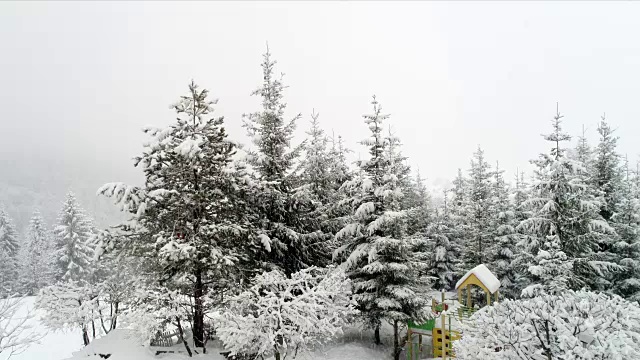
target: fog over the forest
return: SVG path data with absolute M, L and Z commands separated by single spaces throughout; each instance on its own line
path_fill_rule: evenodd
M 636 161 L 640 139 L 640 107 L 636 104 L 640 86 L 640 56 L 638 3 L 447 3 L 441 2 L 381 3 L 377 2 L 275 3 L 249 2 L 139 3 L 134 2 L 0 3 L 0 198 L 22 232 L 33 209 L 39 206 L 49 223 L 54 220 L 65 192 L 71 187 L 100 226 L 107 225 L 116 212 L 105 199 L 97 200 L 95 190 L 106 181 L 137 182 L 142 178 L 130 159 L 142 150 L 143 125 L 165 125 L 175 118 L 168 106 L 186 91 L 191 78 L 218 98 L 217 114 L 225 116 L 227 129 L 233 139 L 247 143 L 240 115 L 257 109 L 260 101 L 248 94 L 261 83 L 260 61 L 267 41 L 289 88 L 285 95 L 290 115 L 304 114 L 297 131 L 301 142 L 313 108 L 319 112 L 323 129 L 343 136 L 356 157 L 367 155 L 357 142 L 368 135 L 361 115 L 371 111 L 370 96 L 376 93 L 413 167 L 417 168 L 436 192 L 461 168 L 467 169 L 472 152 L 481 144 L 491 165 L 498 159 L 510 180 L 517 167 L 529 169 L 528 161 L 547 148 L 539 134 L 548 132 L 557 101 L 566 120 L 566 131 L 578 136 L 584 123 L 590 139 L 596 140 L 596 123 L 604 112 L 621 137 L 619 149 Z

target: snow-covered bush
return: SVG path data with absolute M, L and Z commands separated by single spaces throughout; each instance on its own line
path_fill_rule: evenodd
M 18 354 L 27 348 L 28 346 L 42 338 L 42 334 L 37 333 L 28 323 L 33 317 L 33 312 L 24 303 L 24 298 L 14 297 L 0 299 L 0 358 L 7 359 L 11 358 L 13 354 Z
M 190 355 L 192 351 L 188 343 L 188 338 L 186 334 L 192 331 L 190 325 L 193 321 L 192 310 L 192 299 L 187 296 L 183 295 L 177 290 L 171 290 L 161 287 L 147 287 L 138 289 L 131 304 L 131 309 L 122 315 L 122 322 L 125 327 L 132 329 L 141 343 L 149 344 L 158 332 L 171 331 L 177 331 L 179 340 L 183 344 Z
M 459 359 L 541 360 L 562 359 L 640 359 L 640 349 L 637 345 L 640 340 L 640 307 L 617 296 L 583 290 L 578 292 L 568 291 L 558 295 L 543 295 L 532 298 L 516 300 L 506 300 L 485 308 L 475 314 L 463 329 L 462 339 L 454 344 Z
M 256 276 L 252 287 L 229 300 L 228 308 L 214 314 L 214 322 L 217 336 L 222 340 L 226 349 L 235 354 L 249 355 L 258 358 L 273 354 L 276 359 L 289 353 L 295 354 L 314 345 L 325 343 L 341 332 L 343 327 L 356 312 L 350 300 L 350 290 L 351 286 L 342 269 L 326 269 L 313 267 L 293 274 L 289 279 L 281 271 L 272 271 Z
M 37 297 L 36 306 L 45 311 L 46 315 L 43 317 L 43 321 L 46 326 L 55 330 L 64 328 L 75 329 L 81 329 L 84 346 L 88 345 L 91 341 L 89 335 L 91 325 L 97 314 L 96 314 L 93 301 L 95 297 L 89 285 L 71 280 L 64 282 L 60 282 L 54 285 L 48 286 L 42 289 Z

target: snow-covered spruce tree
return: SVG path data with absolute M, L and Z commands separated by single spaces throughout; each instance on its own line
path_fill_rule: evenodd
M 464 241 L 463 255 L 464 259 L 464 269 L 469 270 L 478 265 L 486 262 L 489 263 L 493 258 L 490 253 L 494 240 L 494 230 L 491 225 L 493 217 L 491 203 L 491 195 L 492 191 L 491 180 L 492 173 L 489 165 L 484 157 L 484 151 L 479 147 L 472 157 L 467 190 L 468 193 L 465 199 L 464 208 L 464 215 L 469 226 L 467 236 Z
M 640 302 L 640 202 L 635 195 L 640 189 L 636 189 L 629 167 L 628 159 L 625 157 L 624 166 L 624 177 L 618 195 L 618 203 L 616 206 L 617 211 L 612 218 L 612 225 L 615 229 L 618 236 L 617 241 L 613 246 L 613 251 L 617 254 L 616 263 L 624 268 L 618 273 L 614 274 L 613 280 L 614 286 L 613 291 L 619 295 L 627 299 Z
M 509 189 L 503 177 L 504 170 L 500 169 L 497 161 L 494 173 L 492 196 L 492 213 L 495 214 L 492 226 L 495 230 L 495 238 L 494 243 L 489 252 L 492 258 L 490 267 L 501 283 L 501 293 L 507 297 L 512 298 L 518 295 L 515 284 L 516 271 L 514 267 L 515 248 L 520 239 L 520 235 L 515 228 L 518 224 L 515 218 L 515 213 L 512 202 L 509 197 Z
M 590 146 L 586 137 L 586 131 L 583 124 L 582 130 L 582 134 L 578 137 L 578 141 L 576 146 L 573 152 L 566 155 L 572 159 L 576 161 L 582 166 L 576 171 L 583 173 L 590 178 L 594 175 L 594 151 Z M 591 178 L 589 181 L 592 182 Z
M 448 236 L 454 232 L 451 228 L 451 221 L 449 213 L 446 207 L 447 200 L 445 197 L 445 207 L 436 216 L 433 222 L 431 222 L 426 230 L 426 234 L 429 241 L 428 247 L 429 251 L 426 255 L 428 256 L 427 265 L 428 269 L 426 274 L 430 277 L 435 279 L 432 288 L 439 290 L 452 290 L 454 286 L 454 277 L 456 273 L 454 253 L 450 242 Z
M 456 178 L 453 181 L 451 189 L 446 190 L 445 199 L 451 199 L 446 204 L 445 212 L 448 213 L 448 226 L 451 231 L 448 235 L 452 250 L 455 270 L 458 277 L 462 277 L 466 272 L 463 259 L 465 243 L 469 237 L 470 229 L 467 219 L 465 209 L 466 211 L 468 181 L 463 175 L 462 169 L 459 168 Z M 448 192 L 451 196 L 446 196 Z
M 414 253 L 414 249 L 425 245 L 425 239 L 410 239 L 406 238 L 405 221 L 406 211 L 399 209 L 402 193 L 397 176 L 391 171 L 392 161 L 387 156 L 388 141 L 383 134 L 384 122 L 389 116 L 382 113 L 382 109 L 374 96 L 373 103 L 373 114 L 363 116 L 372 135 L 361 143 L 369 147 L 370 159 L 360 163 L 361 171 L 357 177 L 345 186 L 352 189 L 354 197 L 351 202 L 354 210 L 350 222 L 336 234 L 336 238 L 344 244 L 335 252 L 335 259 L 344 260 L 348 275 L 353 283 L 353 297 L 357 302 L 367 325 L 374 329 L 376 345 L 380 343 L 379 329 L 384 319 L 394 324 L 394 351 L 396 360 L 400 353 L 399 324 L 409 319 L 418 320 L 424 318 L 422 311 L 426 303 L 426 297 L 419 295 L 421 283 L 418 273 L 423 270 L 424 265 Z
M 599 142 L 594 152 L 595 156 L 593 163 L 593 173 L 592 180 L 597 188 L 603 195 L 601 206 L 600 214 L 606 221 L 610 221 L 613 216 L 616 212 L 616 206 L 619 202 L 618 195 L 622 180 L 620 164 L 620 156 L 616 151 L 618 137 L 614 135 L 614 131 L 606 121 L 603 115 L 597 129 L 600 136 Z
M 524 172 L 518 170 L 516 173 L 513 190 L 513 208 L 514 214 L 513 218 L 516 231 L 518 235 L 518 241 L 515 247 L 516 250 L 512 265 L 514 273 L 514 297 L 518 297 L 523 289 L 527 287 L 533 283 L 531 274 L 528 270 L 529 266 L 533 264 L 539 248 L 538 236 L 527 234 L 523 229 L 517 226 L 522 222 L 532 216 L 528 202 L 531 197 L 531 189 L 529 184 L 525 178 Z
M 21 281 L 23 290 L 30 295 L 35 295 L 39 290 L 45 286 L 53 284 L 56 265 L 56 261 L 51 234 L 47 230 L 40 212 L 37 209 L 32 216 L 24 244 L 20 250 Z
M 570 140 L 570 136 L 562 132 L 561 125 L 562 116 L 558 111 L 552 122 L 553 132 L 543 137 L 553 145 L 549 154 L 542 154 L 534 163 L 537 167 L 536 174 L 538 182 L 534 186 L 535 193 L 527 203 L 532 207 L 532 215 L 517 226 L 537 238 L 534 242 L 538 248 L 536 256 L 529 269 L 536 285 L 526 293 L 528 294 L 546 291 L 553 293 L 561 291 L 566 288 L 579 289 L 583 287 L 598 288 L 602 282 L 606 273 L 615 268 L 614 264 L 599 259 L 596 252 L 601 239 L 615 234 L 614 230 L 600 217 L 600 203 L 576 171 L 581 166 L 564 155 L 566 150 L 561 143 Z M 535 248 L 530 242 L 528 249 Z
M 327 209 L 328 213 L 328 227 L 330 232 L 334 234 L 344 227 L 348 218 L 351 213 L 351 209 L 349 204 L 350 196 L 347 189 L 342 186 L 353 178 L 353 173 L 347 162 L 346 156 L 351 151 L 345 148 L 341 135 L 337 139 L 332 135 L 331 142 L 332 145 L 329 151 L 329 173 L 332 189 L 328 203 Z M 331 246 L 334 250 L 341 245 L 334 241 Z
M 407 233 L 410 235 L 422 235 L 426 232 L 434 217 L 431 201 L 431 197 L 418 170 L 417 170 L 415 178 L 410 179 L 409 187 L 406 195 L 404 196 L 403 207 L 408 209 L 407 220 Z
M 464 335 L 460 341 L 454 342 L 456 356 L 462 360 L 530 360 L 591 359 L 633 359 L 640 358 L 640 351 L 637 345 L 639 337 L 640 309 L 637 304 L 631 303 L 618 296 L 595 292 L 566 290 L 560 295 L 545 295 L 531 299 L 505 300 L 483 309 L 474 315 L 472 320 L 463 325 Z
M 121 183 L 107 184 L 97 191 L 114 199 L 132 217 L 120 227 L 120 233 L 104 237 L 97 251 L 113 248 L 141 257 L 151 268 L 157 279 L 155 286 L 164 286 L 168 291 L 179 291 L 190 300 L 190 318 L 181 321 L 192 323 L 193 339 L 196 347 L 204 347 L 204 315 L 213 304 L 206 301 L 209 291 L 228 285 L 260 264 L 254 260 L 270 248 L 268 243 L 261 244 L 251 225 L 255 220 L 248 204 L 251 196 L 250 181 L 240 166 L 234 166 L 232 159 L 236 151 L 236 145 L 228 140 L 222 117 L 217 118 L 212 116 L 216 102 L 209 99 L 207 90 L 201 90 L 192 82 L 189 86 L 189 92 L 171 107 L 177 112 L 176 121 L 163 129 L 146 128 L 145 132 L 151 135 L 151 141 L 146 144 L 142 155 L 136 158 L 135 166 L 142 166 L 145 178 L 144 187 L 129 187 Z
M 301 170 L 300 181 L 309 187 L 317 201 L 324 205 L 328 202 L 332 189 L 331 179 L 329 171 L 331 170 L 329 166 L 330 162 L 328 147 L 329 140 L 320 126 L 319 118 L 319 114 L 314 111 L 311 115 L 311 127 L 307 132 L 308 138 L 303 148 L 304 152 L 304 156 L 300 161 L 300 166 Z
M 329 255 L 335 248 L 332 240 L 334 234 L 338 231 L 339 217 L 342 215 L 336 207 L 336 201 L 339 201 L 338 190 L 346 178 L 347 170 L 344 157 L 335 146 L 329 149 L 329 139 L 320 127 L 319 114 L 314 111 L 311 116 L 311 128 L 307 133 L 308 137 L 303 147 L 304 154 L 299 163 L 299 174 L 296 180 L 299 184 L 294 190 L 294 198 L 297 203 L 306 205 L 309 213 L 304 216 L 308 219 L 304 223 L 302 229 L 304 233 L 313 233 L 320 245 L 325 245 L 332 249 L 322 252 Z M 325 262 L 330 261 L 329 257 L 325 256 Z M 315 264 L 324 265 L 321 260 Z
M 0 205 L 0 295 L 7 295 L 14 291 L 16 287 L 16 280 L 18 276 L 18 259 L 19 243 L 17 233 L 12 220 L 2 207 Z
M 283 97 L 284 86 L 281 80 L 274 72 L 275 61 L 271 59 L 271 55 L 267 49 L 262 64 L 263 84 L 251 94 L 262 98 L 262 110 L 245 116 L 244 125 L 255 147 L 249 154 L 248 161 L 255 171 L 258 179 L 258 187 L 257 198 L 254 204 L 260 214 L 257 225 L 260 230 L 260 237 L 264 243 L 269 245 L 270 251 L 263 260 L 288 274 L 318 263 L 323 265 L 329 258 L 326 238 L 322 234 L 306 231 L 309 222 L 315 222 L 314 204 L 303 194 L 296 194 L 294 164 L 304 145 L 292 148 L 291 142 L 300 114 L 296 115 L 290 121 L 286 121 L 284 112 L 286 107 Z
M 257 275 L 250 288 L 231 298 L 226 308 L 216 313 L 213 317 L 216 327 L 216 333 L 233 356 L 238 355 L 253 359 L 266 358 L 273 355 L 276 360 L 284 359 L 290 354 L 294 356 L 314 346 L 326 343 L 342 332 L 344 328 L 356 314 L 350 299 L 350 284 L 342 269 L 325 269 L 312 267 L 292 274 L 290 278 L 280 271 L 276 270 Z
M 86 214 L 77 201 L 75 196 L 72 192 L 68 192 L 59 215 L 58 222 L 54 229 L 56 269 L 56 279 L 66 281 L 70 280 L 78 282 L 88 282 L 91 271 L 91 262 L 93 250 L 89 241 L 94 233 L 89 220 Z

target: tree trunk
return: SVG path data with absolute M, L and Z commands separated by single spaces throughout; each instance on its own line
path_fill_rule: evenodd
M 182 326 L 179 318 L 176 318 L 176 324 L 179 332 L 180 338 L 182 341 L 186 349 L 189 356 L 190 357 L 194 356 L 193 355 L 188 343 L 184 337 L 184 334 Z
M 203 287 L 202 274 L 201 270 L 197 270 L 195 275 L 196 277 L 196 281 L 194 285 L 194 308 L 193 331 L 193 336 L 194 346 L 200 348 L 204 347 L 204 313 L 202 297 L 203 295 Z
M 112 318 L 111 325 L 111 329 L 109 330 L 113 330 L 116 329 L 117 325 L 117 321 L 119 306 L 119 302 L 116 301 L 114 305 L 114 312 Z
M 82 334 L 84 346 L 85 346 L 89 345 L 90 341 L 88 333 L 86 326 L 83 326 L 82 329 Z
M 401 349 L 399 340 L 398 327 L 398 322 L 396 319 L 394 322 L 394 360 L 400 360 Z
M 380 336 L 380 324 L 376 325 L 374 332 L 374 343 L 377 345 L 381 345 Z
M 274 358 L 275 356 L 275 360 L 281 360 L 281 356 L 279 352 L 277 351 L 275 351 Z

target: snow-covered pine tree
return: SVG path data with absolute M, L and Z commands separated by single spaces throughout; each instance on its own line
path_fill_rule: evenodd
M 454 285 L 454 278 L 456 271 L 454 254 L 451 243 L 448 236 L 455 232 L 450 228 L 451 220 L 447 206 L 446 191 L 445 196 L 444 208 L 435 217 L 434 221 L 427 226 L 426 233 L 428 240 L 428 247 L 429 251 L 428 256 L 427 270 L 426 274 L 430 277 L 435 279 L 432 288 L 439 290 L 452 290 Z
M 491 171 L 490 166 L 484 157 L 484 152 L 479 145 L 477 150 L 473 155 L 469 172 L 469 179 L 465 201 L 464 215 L 469 226 L 467 236 L 464 241 L 463 258 L 464 256 L 464 268 L 468 270 L 480 264 L 492 262 L 492 257 L 489 252 L 493 245 L 494 239 L 494 230 L 491 226 L 493 215 L 491 212 Z
M 553 132 L 543 137 L 553 145 L 549 154 L 542 153 L 538 159 L 532 162 L 537 166 L 536 174 L 538 181 L 535 186 L 535 194 L 527 203 L 532 206 L 533 212 L 531 216 L 520 223 L 518 227 L 537 237 L 539 247 L 533 264 L 528 269 L 537 284 L 529 290 L 525 289 L 529 295 L 542 291 L 558 292 L 566 288 L 598 287 L 603 279 L 604 273 L 614 268 L 614 264 L 599 259 L 596 253 L 600 239 L 616 232 L 600 217 L 600 203 L 592 193 L 577 172 L 579 164 L 567 158 L 562 143 L 570 140 L 570 136 L 562 131 L 561 124 L 562 117 L 558 110 L 552 121 Z
M 516 244 L 516 251 L 512 266 L 514 270 L 515 282 L 514 297 L 518 297 L 523 289 L 532 284 L 531 274 L 529 273 L 528 268 L 534 261 L 539 248 L 539 242 L 537 236 L 526 233 L 523 229 L 517 227 L 521 222 L 531 217 L 531 211 L 527 202 L 531 197 L 531 191 L 529 183 L 525 179 L 524 172 L 517 169 L 513 189 L 513 204 L 515 229 L 518 235 L 518 241 Z
M 59 214 L 58 223 L 54 228 L 56 272 L 55 276 L 56 280 L 83 282 L 88 281 L 91 271 L 91 262 L 93 251 L 89 242 L 93 234 L 93 230 L 85 212 L 80 206 L 73 192 L 68 192 Z
M 335 234 L 344 226 L 348 216 L 351 214 L 349 203 L 349 195 L 347 190 L 342 187 L 345 183 L 353 179 L 352 171 L 348 165 L 346 157 L 350 150 L 345 148 L 342 137 L 338 136 L 337 140 L 333 135 L 331 141 L 332 146 L 329 152 L 329 173 L 331 186 L 331 190 L 327 208 L 328 214 L 328 225 L 330 232 Z M 340 245 L 334 243 L 331 247 L 335 248 Z
M 18 275 L 18 259 L 19 243 L 17 233 L 13 222 L 2 206 L 0 204 L 0 295 L 6 295 L 14 291 L 16 286 L 16 279 Z
M 382 113 L 382 109 L 374 96 L 373 103 L 373 114 L 363 115 L 372 135 L 361 143 L 369 148 L 370 159 L 360 163 L 361 170 L 360 176 L 346 186 L 357 189 L 353 190 L 354 197 L 351 203 L 355 210 L 349 223 L 336 234 L 336 238 L 344 243 L 335 253 L 336 258 L 344 260 L 348 275 L 353 283 L 353 296 L 368 325 L 375 329 L 375 343 L 380 343 L 380 327 L 383 320 L 391 321 L 394 326 L 394 353 L 397 360 L 400 353 L 399 324 L 410 319 L 423 319 L 422 311 L 426 303 L 426 297 L 419 295 L 421 282 L 418 276 L 424 264 L 417 259 L 414 249 L 424 245 L 425 239 L 407 239 L 404 224 L 406 212 L 400 209 L 402 194 L 397 175 L 392 171 L 392 159 L 387 156 L 389 143 L 383 134 L 384 122 L 390 116 Z
M 250 152 L 249 163 L 256 172 L 259 184 L 258 197 L 254 205 L 260 213 L 258 224 L 262 241 L 270 246 L 270 251 L 264 260 L 281 269 L 288 275 L 312 265 L 325 263 L 329 256 L 325 237 L 315 232 L 306 231 L 309 221 L 313 221 L 314 207 L 305 196 L 296 196 L 294 187 L 295 181 L 294 165 L 304 145 L 291 148 L 291 141 L 300 113 L 287 122 L 285 118 L 286 104 L 283 100 L 284 85 L 274 72 L 275 63 L 267 47 L 262 64 L 263 84 L 251 94 L 262 97 L 262 110 L 245 116 L 244 125 L 256 149 Z
M 582 169 L 577 169 L 577 171 L 583 173 L 587 176 L 591 177 L 594 173 L 594 152 L 591 148 L 588 142 L 586 135 L 586 130 L 583 124 L 582 130 L 582 134 L 578 138 L 578 142 L 572 154 L 566 154 L 571 158 L 581 164 Z
M 313 233 L 321 245 L 327 246 L 327 251 L 322 251 L 325 264 L 319 258 L 315 265 L 326 265 L 330 260 L 330 255 L 335 248 L 332 240 L 334 235 L 338 230 L 339 217 L 343 216 L 337 211 L 335 202 L 339 200 L 338 190 L 346 178 L 346 163 L 342 163 L 344 157 L 335 146 L 329 149 L 329 139 L 320 127 L 319 114 L 314 111 L 311 116 L 311 127 L 307 133 L 308 137 L 303 147 L 305 155 L 300 159 L 299 170 L 300 174 L 297 179 L 299 186 L 294 189 L 294 198 L 298 204 L 304 204 L 309 213 L 305 215 L 307 219 L 302 226 L 302 230 L 306 233 Z
M 616 262 L 625 269 L 613 275 L 613 291 L 624 298 L 634 301 L 640 301 L 640 202 L 635 195 L 640 189 L 637 189 L 632 177 L 628 160 L 625 156 L 623 171 L 624 177 L 618 195 L 618 202 L 616 205 L 617 212 L 612 216 L 612 225 L 615 229 L 618 236 L 617 242 L 613 246 L 613 250 L 617 256 Z
M 311 115 L 311 126 L 307 133 L 308 137 L 304 147 L 304 157 L 301 161 L 301 174 L 300 179 L 303 184 L 307 184 L 311 189 L 314 196 L 321 204 L 325 205 L 328 201 L 332 187 L 330 174 L 328 146 L 329 140 L 320 126 L 319 118 L 319 114 L 314 110 Z
M 207 299 L 210 291 L 225 286 L 261 265 L 256 262 L 269 247 L 268 242 L 261 243 L 252 226 L 256 219 L 248 204 L 253 201 L 249 178 L 240 164 L 232 162 L 237 146 L 227 138 L 223 118 L 212 115 L 216 101 L 210 100 L 208 91 L 191 82 L 188 93 L 172 107 L 178 115 L 175 122 L 163 129 L 146 128 L 145 132 L 151 135 L 151 141 L 146 144 L 142 155 L 136 158 L 135 165 L 141 165 L 145 178 L 143 188 L 129 187 L 121 183 L 106 184 L 97 192 L 114 198 L 132 218 L 120 227 L 124 236 L 105 237 L 99 249 L 115 247 L 141 257 L 153 268 L 157 284 L 165 287 L 168 293 L 176 291 L 193 300 L 188 312 L 192 317 L 181 321 L 191 323 L 195 347 L 204 347 L 204 315 L 212 305 Z
M 492 258 L 490 267 L 501 283 L 501 293 L 508 298 L 512 298 L 518 295 L 516 288 L 514 262 L 516 245 L 519 241 L 519 235 L 515 228 L 517 225 L 514 208 L 509 196 L 509 188 L 504 179 L 503 175 L 504 171 L 499 168 L 499 163 L 496 161 L 496 167 L 493 173 L 492 212 L 495 215 L 492 226 L 495 230 L 495 238 L 494 243 L 489 252 Z
M 606 121 L 604 114 L 597 129 L 600 136 L 599 142 L 595 150 L 595 158 L 593 164 L 593 174 L 592 179 L 596 187 L 603 195 L 600 214 L 606 221 L 610 221 L 613 216 L 616 212 L 616 206 L 619 202 L 618 195 L 622 180 L 620 164 L 620 156 L 616 150 L 618 137 L 614 135 L 614 131 Z
M 468 179 L 463 176 L 462 169 L 459 168 L 456 178 L 452 182 L 453 187 L 445 191 L 445 199 L 451 199 L 446 204 L 444 211 L 448 213 L 448 226 L 451 231 L 448 236 L 453 255 L 454 267 L 457 277 L 462 277 L 466 272 L 463 258 L 465 242 L 469 237 L 470 228 L 467 219 L 465 209 L 466 211 Z M 451 196 L 447 196 L 449 192 Z
M 37 209 L 32 216 L 24 244 L 20 249 L 21 271 L 21 281 L 23 290 L 30 295 L 35 295 L 37 291 L 45 286 L 53 284 L 56 265 L 56 261 L 52 237 L 45 224 L 40 212 Z
M 403 209 L 411 209 L 417 206 L 420 201 L 418 198 L 418 189 L 411 176 L 411 169 L 407 162 L 407 157 L 402 154 L 401 149 L 401 140 L 392 131 L 390 126 L 386 138 L 387 146 L 385 155 L 389 160 L 389 172 L 395 175 L 396 179 L 395 180 L 403 193 L 402 197 L 398 197 L 396 207 Z
M 416 176 L 410 180 L 409 188 L 405 196 L 404 207 L 409 210 L 407 216 L 407 233 L 410 235 L 420 235 L 425 233 L 434 216 L 431 201 L 431 197 L 418 170 L 416 172 Z

